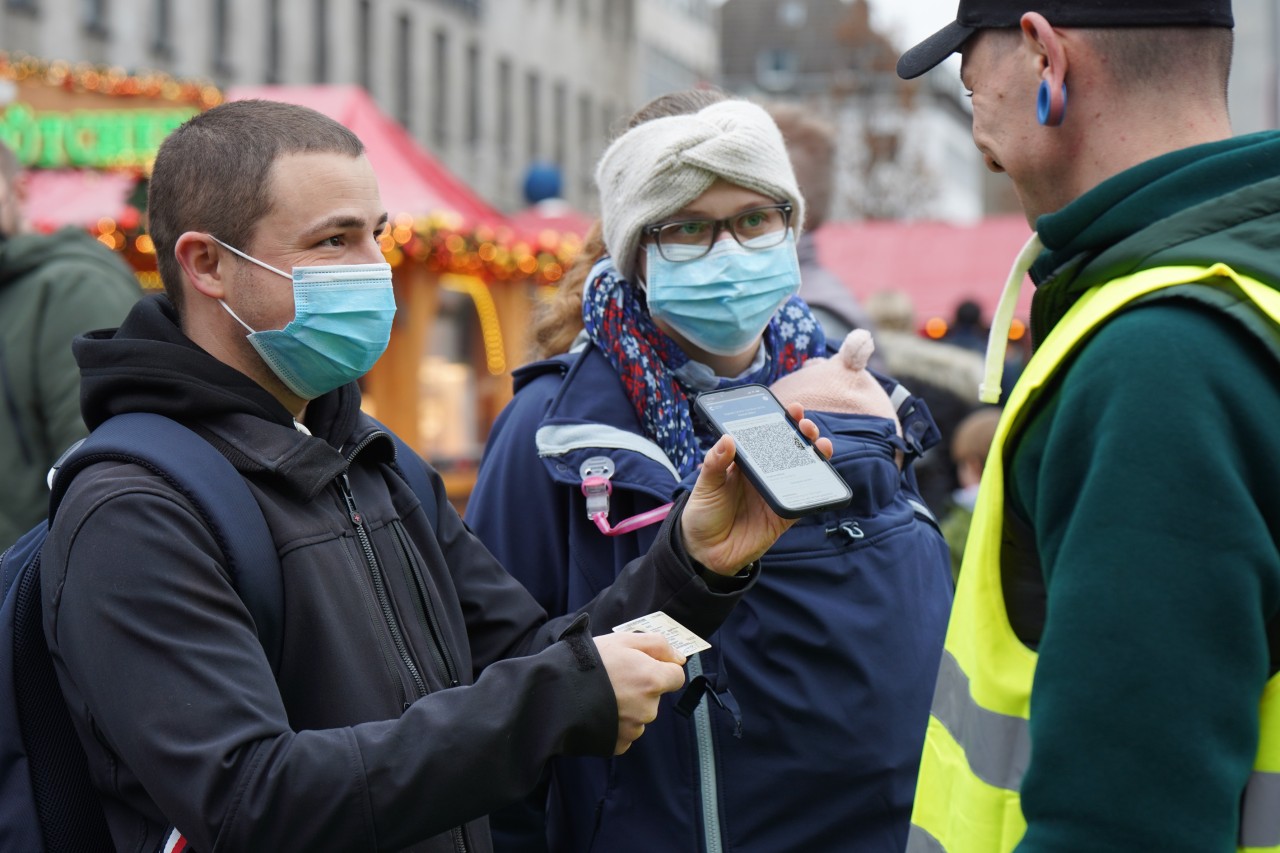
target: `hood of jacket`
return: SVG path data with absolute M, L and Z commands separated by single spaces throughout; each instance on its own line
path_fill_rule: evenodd
M 77 259 L 93 264 L 101 264 L 103 260 L 102 246 L 82 228 L 66 227 L 50 234 L 21 234 L 0 238 L 0 286 L 27 275 L 37 268 L 62 260 Z
M 1031 310 L 1032 339 L 1040 341 L 1082 294 L 1101 282 L 1156 266 L 1223 262 L 1248 275 L 1273 284 L 1280 281 L 1280 257 L 1274 252 L 1274 236 L 1280 229 L 1280 132 L 1268 131 L 1187 148 L 1154 158 L 1108 179 L 1061 210 L 1038 218 L 1036 229 L 1046 249 L 1030 269 L 1037 287 Z
M 91 333 L 78 337 L 72 347 L 81 372 L 81 410 L 90 430 L 116 414 L 139 411 L 158 413 L 191 426 L 217 446 L 239 471 L 280 480 L 279 486 L 296 495 L 311 498 L 348 466 L 349 447 L 379 433 L 380 425 L 360 413 L 360 388 L 353 382 L 308 403 L 306 417 L 307 434 L 297 429 L 290 411 L 251 378 L 213 357 L 183 334 L 172 304 L 165 295 L 151 295 L 140 300 L 118 329 Z M 395 451 L 389 437 L 384 436 L 375 452 L 393 460 Z

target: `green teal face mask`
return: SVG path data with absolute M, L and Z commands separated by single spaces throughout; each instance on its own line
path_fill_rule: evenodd
M 788 231 L 784 242 L 770 248 L 753 249 L 750 244 L 740 245 L 732 239 L 721 240 L 706 254 L 689 261 L 668 261 L 651 244 L 647 251 L 647 300 L 651 314 L 667 323 L 693 344 L 708 352 L 720 355 L 735 355 L 754 345 L 780 306 L 798 291 L 800 283 L 799 267 L 793 233 Z
M 367 373 L 387 348 L 396 307 L 389 263 L 293 267 L 291 275 L 256 259 L 214 237 L 215 241 L 240 257 L 292 281 L 295 306 L 294 319 L 281 330 L 256 331 L 238 317 L 224 301 L 219 300 L 226 311 L 250 332 L 247 339 L 270 369 L 297 397 L 312 400 Z

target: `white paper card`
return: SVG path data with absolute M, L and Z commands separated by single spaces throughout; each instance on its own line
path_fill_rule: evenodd
M 613 632 L 658 633 L 665 637 L 676 652 L 686 657 L 710 648 L 711 644 L 663 612 L 658 611 L 613 627 Z

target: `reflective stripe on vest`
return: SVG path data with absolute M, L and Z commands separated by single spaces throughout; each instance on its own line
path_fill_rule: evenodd
M 1164 288 L 1195 282 L 1217 287 L 1231 282 L 1280 326 L 1280 293 L 1219 263 L 1210 267 L 1164 267 L 1146 270 L 1089 290 L 1062 318 L 1028 362 L 1004 409 L 985 465 L 956 595 L 925 740 L 907 853 L 1009 853 L 1027 831 L 1018 793 L 1030 757 L 1029 706 L 1037 655 L 1020 642 L 1009 623 L 1001 581 L 1000 562 L 1005 491 L 1004 462 L 1012 427 L 1026 407 L 1091 331 L 1133 300 Z M 1268 680 L 1260 704 L 1261 730 L 1254 771 L 1242 792 L 1239 849 L 1243 853 L 1280 853 L 1280 677 Z

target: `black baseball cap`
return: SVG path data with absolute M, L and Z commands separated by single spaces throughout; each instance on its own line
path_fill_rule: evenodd
M 1130 27 L 1183 26 L 1234 27 L 1231 0 L 960 0 L 956 20 L 904 53 L 897 63 L 897 74 L 904 79 L 910 79 L 927 72 L 959 49 L 978 29 L 1018 27 L 1023 13 L 1037 11 L 1056 27 Z

